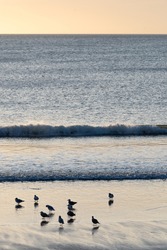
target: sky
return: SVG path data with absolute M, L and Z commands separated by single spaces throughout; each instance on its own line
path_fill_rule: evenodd
M 167 0 L 0 0 L 0 34 L 167 34 Z

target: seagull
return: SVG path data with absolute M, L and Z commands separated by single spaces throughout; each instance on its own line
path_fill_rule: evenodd
M 69 204 L 67 206 L 68 210 L 75 210 L 75 208 L 73 208 L 73 205 Z
M 46 205 L 47 209 L 48 207 L 49 212 L 52 212 L 56 210 L 50 205 Z
M 109 199 L 115 198 L 113 197 L 115 196 L 111 193 L 108 194 Z
M 59 221 L 60 225 L 63 225 L 64 223 L 64 221 L 62 217 L 60 215 L 58 218 L 58 223 Z
M 41 210 L 40 214 L 42 218 L 46 218 L 50 216 L 49 215 L 42 211 Z
M 97 219 L 94 218 L 94 216 L 92 216 L 92 223 L 96 225 L 96 224 L 100 224 Z
M 70 210 L 70 211 L 67 212 L 67 215 L 71 217 L 75 216 L 75 213 Z
M 38 202 L 39 201 L 39 197 L 36 195 L 34 195 L 34 202 Z
M 78 202 L 72 201 L 69 199 L 68 200 L 68 205 L 72 205 L 72 206 L 76 204 Z
M 19 205 L 20 203 L 24 202 L 24 200 L 17 198 L 15 198 L 15 202 Z

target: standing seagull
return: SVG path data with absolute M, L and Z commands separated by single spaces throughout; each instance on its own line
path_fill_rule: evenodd
M 108 194 L 109 199 L 113 199 L 114 197 L 115 196 L 111 193 Z
M 77 214 L 73 213 L 70 209 L 67 213 L 68 216 L 72 217 L 76 215 Z
M 94 216 L 92 216 L 92 223 L 95 225 L 100 224 L 97 219 L 94 218 Z
M 44 217 L 44 219 L 49 217 L 49 215 L 42 211 L 41 210 L 40 214 L 43 219 Z
M 68 199 L 68 205 L 74 206 L 73 205 L 77 204 L 77 202 L 73 201 L 70 199 Z
M 75 208 L 73 208 L 73 205 L 69 204 L 67 206 L 68 210 L 75 210 Z
M 48 207 L 49 212 L 52 212 L 56 210 L 50 205 L 46 205 L 47 209 Z
M 15 198 L 15 202 L 19 205 L 20 205 L 20 203 L 24 202 L 24 200 L 17 198 Z
M 63 225 L 64 223 L 64 221 L 62 217 L 60 215 L 58 218 L 58 223 L 59 221 L 60 225 Z
M 34 202 L 38 203 L 37 202 L 39 201 L 39 197 L 36 195 L 34 195 Z

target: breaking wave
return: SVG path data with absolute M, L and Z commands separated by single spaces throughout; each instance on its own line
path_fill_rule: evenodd
M 34 125 L 19 125 L 0 127 L 0 138 L 48 138 L 71 137 L 88 137 L 95 136 L 93 137 L 100 136 L 148 136 L 167 135 L 167 125 L 121 125 L 121 124 L 105 126 L 96 126 L 84 125 L 62 126 L 40 125 L 42 124 Z
M 129 175 L 124 174 L 116 175 L 100 175 L 96 174 L 92 175 L 78 176 L 77 175 L 73 176 L 68 176 L 56 175 L 58 176 L 50 175 L 41 175 L 37 176 L 33 175 L 25 175 L 27 174 L 20 176 L 0 176 L 0 182 L 38 182 L 36 181 L 44 182 L 63 181 L 114 181 L 137 180 L 166 180 L 167 178 L 167 174 L 165 173 L 153 173 L 155 174 L 149 173 L 140 173 L 135 175 L 127 174 Z
M 48 168 L 42 170 L 37 168 L 29 167 L 31 168 L 24 170 L 25 169 L 20 169 L 16 171 L 4 171 L 0 172 L 0 182 L 34 182 L 39 181 L 43 182 L 62 181 L 109 181 L 114 180 L 118 181 L 131 180 L 166 180 L 167 176 L 166 167 L 156 168 L 138 169 L 134 168 L 119 168 L 115 169 L 115 168 L 104 169 L 98 168 L 86 170 L 81 168 L 77 169 L 60 169 L 62 168 L 54 169 L 46 169 Z

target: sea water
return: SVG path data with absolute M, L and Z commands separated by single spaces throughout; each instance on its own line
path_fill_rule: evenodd
M 167 129 L 163 126 L 156 125 L 167 125 L 167 35 L 161 35 L 18 35 L 0 35 L 0 182 L 24 181 L 83 180 L 108 180 L 167 179 Z

